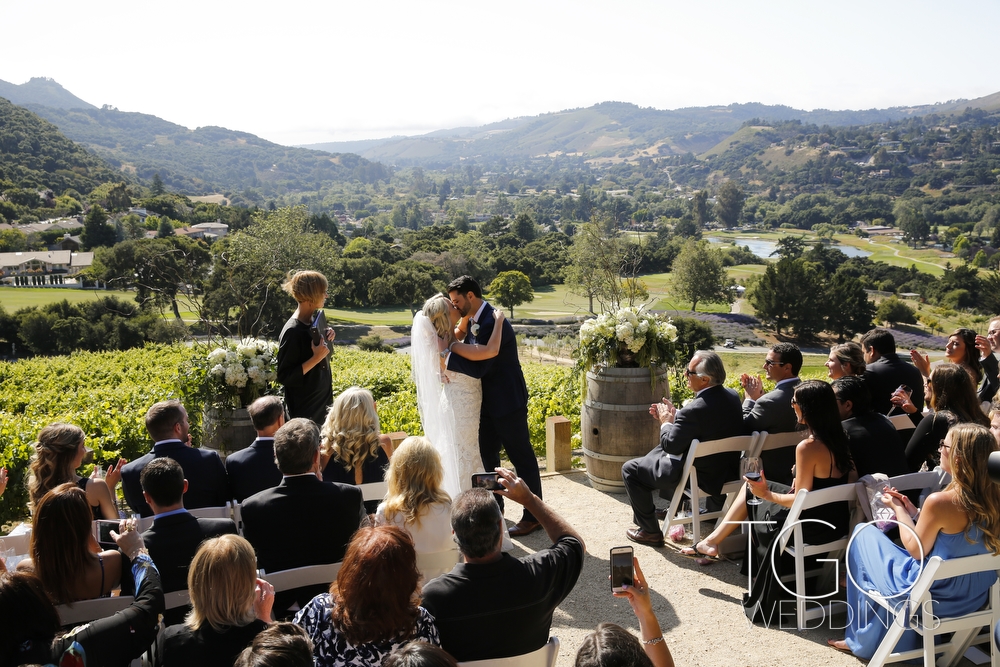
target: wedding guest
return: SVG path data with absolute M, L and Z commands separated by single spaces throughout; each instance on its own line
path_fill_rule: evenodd
M 355 485 L 383 481 L 393 451 L 390 436 L 381 433 L 376 407 L 371 391 L 353 385 L 342 392 L 335 400 L 323 425 L 321 434 L 322 472 L 324 480 Z M 369 501 L 366 505 L 366 511 L 372 513 L 377 509 L 378 501 Z
M 945 350 L 945 355 L 948 362 L 959 365 L 966 371 L 977 390 L 977 396 L 980 403 L 987 403 L 992 400 L 1000 384 L 997 377 L 1000 364 L 992 353 L 992 348 L 988 338 L 977 334 L 972 329 L 960 328 L 950 333 Z M 929 355 L 923 355 L 912 349 L 910 355 L 914 364 L 925 378 L 929 377 L 931 369 Z
M 233 496 L 238 503 L 263 490 L 277 486 L 282 479 L 282 475 L 275 462 L 273 444 L 275 432 L 285 423 L 284 408 L 280 398 L 276 396 L 265 396 L 255 400 L 247 409 L 249 415 L 257 436 L 251 445 L 227 456 L 225 464 Z
M 302 626 L 313 642 L 316 667 L 341 667 L 346 664 L 344 656 L 354 656 L 352 665 L 379 666 L 387 655 L 403 643 L 421 639 L 434 644 L 441 644 L 433 617 L 419 603 L 418 572 L 413 544 L 405 531 L 395 526 L 361 527 L 351 541 L 335 582 L 328 593 L 317 596 L 295 615 L 294 622 Z
M 233 664 L 237 657 L 270 622 L 275 590 L 269 583 L 257 577 L 256 559 L 251 544 L 238 535 L 225 535 L 203 542 L 193 560 L 187 577 L 192 608 L 184 624 L 169 627 L 157 637 L 157 645 L 161 667 L 214 667 Z
M 755 432 L 780 433 L 795 431 L 798 425 L 796 415 L 791 406 L 792 394 L 800 382 L 798 375 L 803 363 L 803 357 L 798 347 L 790 343 L 777 343 L 767 352 L 763 365 L 767 379 L 776 383 L 770 392 L 764 392 L 763 379 L 758 375 L 741 374 L 740 383 L 746 395 L 743 405 L 744 435 Z M 791 471 L 795 461 L 795 452 L 792 446 L 762 452 L 761 458 L 773 481 L 790 484 L 793 476 Z
M 256 635 L 251 643 L 238 657 L 233 667 L 313 667 L 313 645 L 302 628 L 290 622 L 279 622 L 271 625 Z
M 76 473 L 88 452 L 85 446 L 85 435 L 82 429 L 74 425 L 62 423 L 53 423 L 42 429 L 34 446 L 35 451 L 31 460 L 28 487 L 31 506 L 35 507 L 44 494 L 63 483 L 72 482 L 84 491 L 94 519 L 118 520 L 119 516 L 114 496 L 114 490 L 121 478 L 122 467 L 126 462 L 125 458 L 110 466 L 103 480 L 97 477 L 83 478 Z
M 924 390 L 921 372 L 911 364 L 901 359 L 896 352 L 895 339 L 889 330 L 882 328 L 875 328 L 863 335 L 861 340 L 866 364 L 864 378 L 872 398 L 873 409 L 877 412 L 886 415 L 894 408 L 890 400 L 894 392 L 904 385 L 912 391 L 911 399 L 918 412 L 924 408 Z M 913 418 L 915 423 L 920 420 L 918 416 Z
M 828 370 L 828 376 L 832 381 L 847 376 L 863 376 L 866 368 L 862 346 L 853 341 L 832 346 L 828 359 L 824 364 Z
M 892 422 L 885 416 L 872 410 L 870 395 L 863 379 L 855 376 L 846 376 L 835 380 L 832 384 L 844 429 L 847 435 L 851 454 L 858 476 L 881 473 L 891 477 L 911 472 L 905 455 L 904 444 Z
M 290 271 L 281 288 L 297 301 L 297 308 L 280 332 L 276 371 L 278 382 L 284 386 L 286 402 L 290 418 L 302 417 L 310 419 L 320 426 L 333 399 L 332 388 L 332 374 L 328 358 L 330 351 L 327 342 L 334 340 L 335 332 L 331 327 L 319 333 L 321 340 L 315 340 L 311 332 L 318 311 L 324 307 L 329 283 L 324 275 L 315 271 Z
M 398 648 L 383 660 L 382 667 L 458 667 L 458 664 L 453 657 L 441 648 L 424 641 L 413 641 Z

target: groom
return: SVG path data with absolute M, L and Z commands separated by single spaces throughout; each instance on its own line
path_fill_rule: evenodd
M 500 465 L 500 447 L 504 448 L 517 473 L 535 495 L 541 498 L 542 493 L 538 465 L 530 441 L 527 420 L 528 393 L 518 357 L 515 335 L 509 321 L 504 318 L 500 350 L 496 358 L 480 361 L 469 361 L 456 354 L 448 354 L 447 368 L 482 380 L 482 402 L 479 433 L 479 443 L 482 462 L 488 472 Z M 483 300 L 480 286 L 471 276 L 465 275 L 454 280 L 447 286 L 450 298 L 463 317 L 468 317 L 468 332 L 464 342 L 487 344 L 495 325 L 494 308 Z M 524 536 L 540 529 L 540 524 L 526 508 L 521 519 L 509 532 L 512 537 Z

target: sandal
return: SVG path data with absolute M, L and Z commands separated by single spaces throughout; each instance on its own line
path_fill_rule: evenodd
M 837 640 L 831 639 L 827 641 L 828 645 L 838 651 L 851 655 L 854 653 L 847 647 L 845 640 Z
M 700 561 L 705 561 L 712 562 L 717 561 L 721 558 L 716 554 L 708 554 L 698 548 L 703 544 L 700 542 L 691 547 L 682 548 L 678 553 L 683 556 L 691 558 Z

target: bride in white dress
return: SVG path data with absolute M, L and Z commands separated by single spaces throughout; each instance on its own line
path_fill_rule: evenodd
M 484 345 L 460 343 L 457 336 L 465 334 L 458 327 L 461 315 L 446 295 L 438 294 L 426 301 L 421 312 L 415 315 L 411 332 L 411 360 L 417 392 L 418 405 L 425 434 L 440 454 L 445 471 L 443 487 L 454 499 L 460 492 L 471 488 L 471 474 L 483 471 L 478 440 L 482 395 L 481 380 L 463 374 L 442 369 L 447 352 L 472 360 L 490 359 L 498 354 L 501 340 L 503 312 L 495 311 L 498 322 L 488 343 Z

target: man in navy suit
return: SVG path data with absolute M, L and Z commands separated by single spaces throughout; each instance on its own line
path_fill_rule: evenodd
M 153 516 L 153 511 L 143 497 L 140 479 L 141 472 L 146 465 L 154 459 L 166 456 L 174 459 L 180 464 L 190 487 L 184 495 L 185 506 L 190 509 L 223 506 L 231 499 L 225 468 L 217 452 L 191 447 L 187 411 L 178 400 L 168 400 L 156 404 L 147 411 L 145 419 L 147 430 L 154 441 L 153 451 L 124 466 L 121 473 L 124 496 L 131 507 L 143 517 Z
M 321 481 L 317 475 L 320 471 L 320 428 L 308 418 L 289 419 L 275 434 L 274 449 L 278 467 L 284 476 L 278 486 L 261 491 L 242 502 L 243 534 L 256 550 L 259 567 L 269 572 L 342 561 L 349 541 L 359 526 L 368 524 L 361 491 L 357 486 Z M 281 592 L 275 598 L 275 614 L 281 614 L 295 604 L 302 607 L 317 594 L 325 591 L 329 586 L 317 586 Z
M 154 513 L 153 525 L 142 534 L 143 540 L 160 574 L 164 593 L 187 589 L 187 577 L 190 564 L 199 546 L 204 540 L 226 534 L 237 534 L 237 529 L 233 520 L 220 518 L 199 518 L 192 516 L 183 506 L 183 495 L 188 486 L 181 466 L 170 457 L 161 457 L 150 462 L 143 468 L 140 477 L 144 498 Z M 182 623 L 189 608 L 176 608 L 163 613 L 166 625 Z
M 233 498 L 239 502 L 263 490 L 277 486 L 283 477 L 275 462 L 273 444 L 275 432 L 284 424 L 284 406 L 277 396 L 264 396 L 254 401 L 247 409 L 257 435 L 256 440 L 249 446 L 226 457 L 225 465 Z
M 482 401 L 479 432 L 479 443 L 482 462 L 488 472 L 500 466 L 500 448 L 504 448 L 517 473 L 537 497 L 543 497 L 537 460 L 531 445 L 527 422 L 528 393 L 518 357 L 515 335 L 509 321 L 504 318 L 500 351 L 495 358 L 479 361 L 471 361 L 454 354 L 448 354 L 447 368 L 482 380 Z M 453 280 L 448 286 L 450 298 L 463 317 L 469 317 L 466 343 L 484 343 L 490 339 L 495 323 L 494 308 L 482 298 L 481 286 L 470 276 L 466 275 Z M 541 528 L 540 524 L 526 507 L 521 519 L 509 532 L 512 537 L 524 536 Z
M 656 489 L 663 498 L 671 498 L 683 472 L 684 461 L 693 440 L 708 441 L 743 435 L 743 413 L 738 393 L 723 386 L 726 374 L 721 358 L 715 352 L 700 350 L 694 354 L 685 371 L 689 388 L 695 392 L 695 398 L 682 408 L 676 409 L 668 399 L 650 406 L 650 414 L 661 423 L 660 444 L 645 456 L 627 461 L 622 468 L 622 477 L 638 528 L 626 530 L 626 537 L 631 541 L 652 546 L 663 546 L 663 534 L 656 516 L 652 493 Z M 720 453 L 698 460 L 696 464 L 699 487 L 709 494 L 719 494 L 725 483 L 738 478 L 739 453 Z
M 743 404 L 745 434 L 765 431 L 770 434 L 795 431 L 798 427 L 798 419 L 791 403 L 795 388 L 801 383 L 798 374 L 803 363 L 803 357 L 798 347 L 790 343 L 777 343 L 767 352 L 763 365 L 767 379 L 776 383 L 772 391 L 764 392 L 763 379 L 759 376 L 744 374 L 739 379 L 747 397 Z M 791 471 L 795 463 L 795 445 L 762 452 L 761 457 L 767 479 L 791 486 L 794 478 Z

